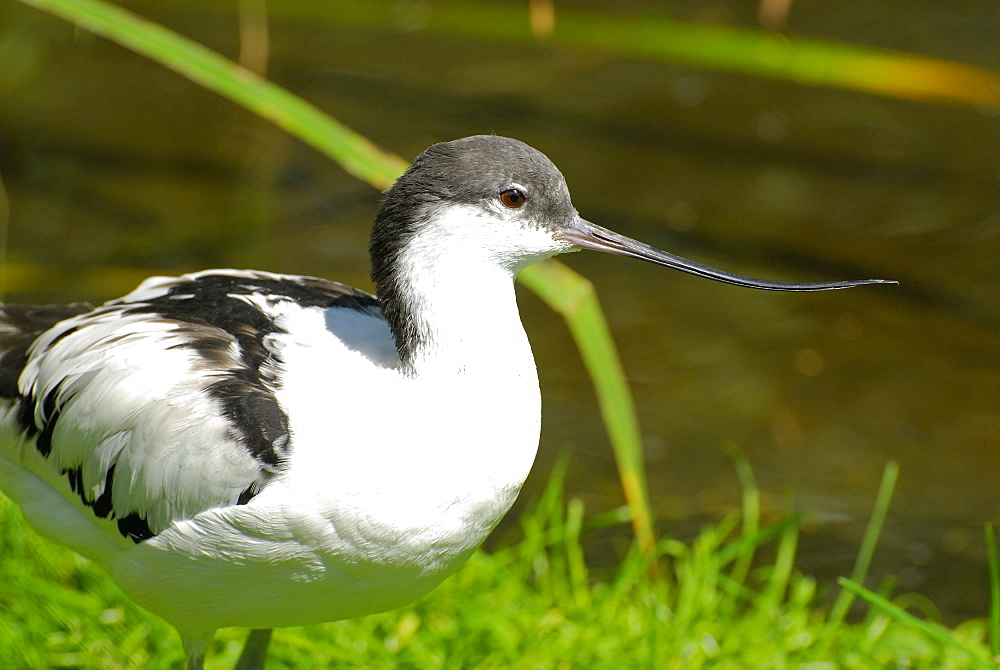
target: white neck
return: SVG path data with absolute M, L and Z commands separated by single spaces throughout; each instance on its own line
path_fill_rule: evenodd
M 513 283 L 513 272 L 474 253 L 456 253 L 455 244 L 442 244 L 433 249 L 410 248 L 400 259 L 401 293 L 407 296 L 409 314 L 420 336 L 403 373 L 411 382 L 402 387 L 406 396 L 394 405 L 405 431 L 422 424 L 422 432 L 433 435 L 434 445 L 423 445 L 424 453 L 412 452 L 398 457 L 416 469 L 426 462 L 425 485 L 448 497 L 451 487 L 466 487 L 478 479 L 484 491 L 504 491 L 514 496 L 534 459 L 540 427 L 541 402 L 534 360 L 518 314 Z M 503 510 L 513 500 L 503 497 Z
M 428 226 L 436 234 L 425 234 L 411 240 L 396 260 L 396 298 L 403 301 L 416 339 L 405 362 L 411 375 L 467 375 L 477 373 L 530 376 L 534 381 L 535 369 L 529 345 L 520 322 L 513 286 L 514 276 L 527 264 L 553 254 L 557 249 L 547 233 L 515 226 L 470 207 L 452 206 Z M 540 250 L 533 254 L 525 251 L 526 244 Z M 497 235 L 498 230 L 510 232 L 508 237 Z
M 422 337 L 412 356 L 409 373 L 415 376 L 463 376 L 514 372 L 534 376 L 534 364 L 528 342 L 519 318 L 511 275 L 497 267 L 473 263 L 462 263 L 453 269 L 446 269 L 438 261 L 435 276 L 415 272 L 410 275 L 413 279 L 407 288 L 412 298 L 413 316 Z

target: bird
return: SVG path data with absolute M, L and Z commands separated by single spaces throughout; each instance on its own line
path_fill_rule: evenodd
M 520 141 L 490 134 L 435 144 L 422 153 L 384 195 L 374 221 L 369 247 L 374 294 L 324 279 L 246 270 L 213 270 L 146 280 L 125 296 L 99 305 L 3 305 L 0 311 L 0 490 L 15 501 L 36 531 L 102 566 L 132 600 L 172 624 L 180 634 L 189 669 L 199 670 L 218 628 L 237 626 L 251 629 L 237 668 L 263 668 L 272 629 L 357 617 L 405 606 L 433 589 L 469 557 L 510 509 L 533 463 L 540 438 L 541 402 L 535 362 L 518 314 L 513 281 L 522 268 L 561 253 L 589 249 L 635 258 L 729 284 L 768 290 L 807 291 L 839 289 L 886 280 L 791 283 L 752 279 L 687 260 L 591 223 L 575 210 L 563 175 L 544 154 Z

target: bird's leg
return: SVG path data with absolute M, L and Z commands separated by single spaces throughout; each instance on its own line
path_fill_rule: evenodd
M 266 656 L 272 633 L 272 629 L 252 629 L 249 634 L 243 650 L 240 657 L 236 663 L 235 670 L 263 670 Z

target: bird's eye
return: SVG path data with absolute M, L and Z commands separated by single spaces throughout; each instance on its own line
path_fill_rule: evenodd
M 499 194 L 499 197 L 502 204 L 508 208 L 519 208 L 526 202 L 526 196 L 520 189 L 512 188 L 504 191 Z

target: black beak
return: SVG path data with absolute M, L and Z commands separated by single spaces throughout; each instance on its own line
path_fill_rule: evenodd
M 760 280 L 723 271 L 663 251 L 587 221 L 577 216 L 556 233 L 555 237 L 568 242 L 579 248 L 606 252 L 640 259 L 702 277 L 735 285 L 765 290 L 784 291 L 816 291 L 840 289 L 866 284 L 896 284 L 896 281 L 876 279 L 797 283 Z

